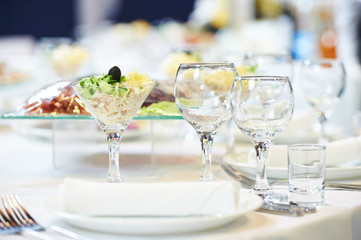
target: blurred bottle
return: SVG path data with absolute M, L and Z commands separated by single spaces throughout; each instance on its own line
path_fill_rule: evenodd
M 357 13 L 356 18 L 356 34 L 355 38 L 356 46 L 356 53 L 358 61 L 358 62 L 361 66 L 361 1 L 359 1 L 355 7 Z
M 337 58 L 337 50 L 338 36 L 335 29 L 334 18 L 334 0 L 298 0 L 293 2 L 295 26 L 293 49 L 293 56 L 295 59 L 320 58 Z
M 315 42 L 316 36 L 316 27 L 314 19 L 314 0 L 297 0 L 293 2 L 294 26 L 294 30 L 293 45 L 292 54 L 294 59 L 304 59 L 311 58 L 315 57 L 317 51 L 317 47 Z
M 331 3 L 330 5 L 324 6 L 319 8 L 320 26 L 321 27 L 318 42 L 318 48 L 320 56 L 320 57 L 325 58 L 330 58 L 334 59 L 337 58 L 337 44 L 338 38 L 337 33 L 334 26 L 333 7 L 331 7 Z
M 265 19 L 276 18 L 282 15 L 287 15 L 287 5 L 288 7 L 287 1 L 281 0 L 255 0 L 254 5 L 255 3 L 255 18 L 258 19 Z

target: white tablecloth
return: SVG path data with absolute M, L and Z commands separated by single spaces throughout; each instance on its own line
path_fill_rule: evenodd
M 34 217 L 42 224 L 46 226 L 54 224 L 64 227 L 85 236 L 103 240 L 114 239 L 203 239 L 211 240 L 217 239 L 361 239 L 361 192 L 341 191 L 326 190 L 326 205 L 315 214 L 309 214 L 302 217 L 290 217 L 254 212 L 250 212 L 228 225 L 210 230 L 199 232 L 171 235 L 160 235 L 152 236 L 111 234 L 89 231 L 72 226 L 65 222 L 57 216 L 52 200 L 57 193 L 58 185 L 67 176 L 89 179 L 105 179 L 107 172 L 107 151 L 105 143 L 98 142 L 94 145 L 99 147 L 89 147 L 94 154 L 68 156 L 66 150 L 62 152 L 57 151 L 57 168 L 54 168 L 52 163 L 53 155 L 51 139 L 35 137 L 30 135 L 25 136 L 8 128 L 10 121 L 0 120 L 0 194 L 15 193 L 19 195 Z M 125 139 L 122 143 L 120 161 L 121 171 L 125 180 L 134 182 L 141 181 L 162 181 L 199 180 L 201 158 L 198 156 L 181 157 L 175 155 L 161 160 L 151 159 L 141 146 L 147 142 L 140 139 Z M 229 179 L 227 175 L 215 164 L 213 171 L 216 179 Z M 0 239 L 26 239 L 21 236 L 0 236 Z M 219 151 L 216 143 L 214 151 Z M 173 145 L 175 149 L 182 145 Z M 196 143 L 195 149 L 199 148 Z

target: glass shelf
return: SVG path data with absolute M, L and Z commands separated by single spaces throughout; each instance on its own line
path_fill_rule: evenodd
M 94 119 L 90 116 L 86 115 L 35 115 L 31 116 L 21 115 L 8 114 L 4 114 L 0 116 L 0 119 L 7 119 L 12 120 L 10 119 L 19 120 L 37 120 L 35 119 L 44 120 L 92 120 Z M 180 116 L 154 115 L 150 116 L 150 115 L 138 115 L 133 118 L 135 120 L 172 120 L 183 119 L 183 117 L 179 115 Z
M 101 155 L 105 160 L 107 157 L 107 148 L 104 134 L 90 115 L 22 115 L 14 113 L 0 114 L 0 121 L 9 121 L 14 129 L 25 136 L 50 143 L 52 155 L 52 167 L 57 168 L 69 162 L 69 159 L 76 160 L 85 159 L 92 155 L 92 158 L 97 158 Z M 164 144 L 185 145 L 187 150 L 199 145 L 194 143 L 199 141 L 195 136 L 193 141 L 184 140 L 184 136 L 190 133 L 195 134 L 190 125 L 184 121 L 182 116 L 178 115 L 137 115 L 132 120 L 141 120 L 137 128 L 131 128 L 124 132 L 121 146 L 122 154 L 131 156 L 127 149 L 134 148 L 139 143 L 142 147 L 142 154 L 153 164 L 159 163 L 170 156 L 180 155 L 181 151 L 183 155 L 186 154 L 183 148 L 178 151 L 168 152 L 169 147 L 164 148 Z M 199 154 L 192 149 L 188 155 L 193 156 Z

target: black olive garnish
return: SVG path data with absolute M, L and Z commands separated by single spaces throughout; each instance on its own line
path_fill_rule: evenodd
M 111 75 L 113 79 L 117 81 L 118 82 L 120 82 L 121 74 L 121 70 L 116 66 L 114 66 L 109 70 L 108 75 Z

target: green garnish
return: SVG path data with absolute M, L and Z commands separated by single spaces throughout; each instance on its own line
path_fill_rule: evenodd
M 122 87 L 118 89 L 119 96 L 122 96 L 128 93 L 130 91 L 126 88 L 122 88 Z
M 253 64 L 255 65 L 247 65 L 246 68 L 248 72 L 250 72 L 255 73 L 257 69 L 257 64 Z
M 119 81 L 119 83 L 125 82 L 126 81 L 125 76 L 122 76 Z
M 176 104 L 173 102 L 163 101 L 159 101 L 161 102 L 151 104 L 150 106 L 141 108 L 139 112 L 139 115 L 146 116 L 181 116 Z
M 131 92 L 126 88 L 121 86 L 121 83 L 126 81 L 126 80 L 125 76 L 121 76 L 118 81 L 116 78 L 115 80 L 113 75 L 108 74 L 104 74 L 100 76 L 93 76 L 85 78 L 83 78 L 79 81 L 79 85 L 83 88 L 85 92 L 85 96 L 90 96 L 94 94 L 97 90 L 101 92 L 103 92 L 109 95 L 120 96 L 127 95 Z M 112 68 L 112 73 L 116 75 L 117 74 L 121 74 L 114 68 Z

